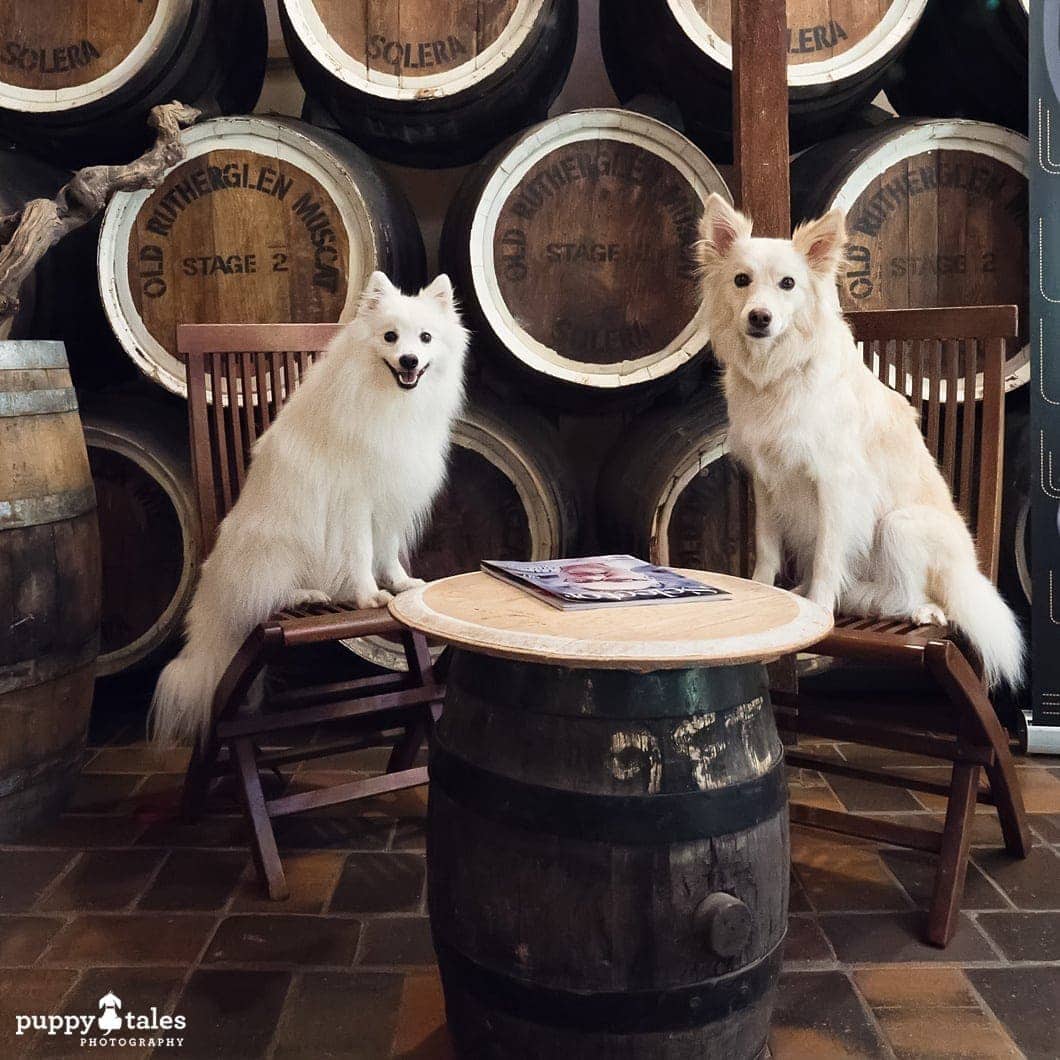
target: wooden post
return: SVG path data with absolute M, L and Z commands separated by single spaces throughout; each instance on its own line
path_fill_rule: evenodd
M 732 0 L 734 158 L 736 173 L 736 197 L 738 207 L 754 219 L 756 236 L 787 238 L 791 232 L 788 115 L 786 0 Z

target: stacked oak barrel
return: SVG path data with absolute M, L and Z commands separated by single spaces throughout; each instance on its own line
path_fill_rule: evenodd
M 78 302 L 94 303 L 91 325 L 70 325 L 69 261 L 48 262 L 33 280 L 18 327 L 21 335 L 68 337 L 82 405 L 102 532 L 104 674 L 156 664 L 171 648 L 201 560 L 186 457 L 183 368 L 174 346 L 178 322 L 345 321 L 368 274 L 379 267 L 410 289 L 438 266 L 452 273 L 474 334 L 469 409 L 457 429 L 451 475 L 412 567 L 428 578 L 474 568 L 482 557 L 539 558 L 605 550 L 633 551 L 663 562 L 736 571 L 747 558 L 748 519 L 738 475 L 726 453 L 726 420 L 698 291 L 692 250 L 703 202 L 713 192 L 729 195 L 731 84 L 730 0 L 421 0 L 352 4 L 344 0 L 274 0 L 271 45 L 259 0 L 70 0 L 59 14 L 37 0 L 7 0 L 0 11 L 0 135 L 17 147 L 0 156 L 0 213 L 29 192 L 54 190 L 62 167 L 129 157 L 142 148 L 149 106 L 175 96 L 203 107 L 208 117 L 186 133 L 187 157 L 157 189 L 116 197 L 98 232 L 98 260 L 81 253 Z M 1027 301 L 1027 142 L 1025 138 L 1026 3 L 945 0 L 788 0 L 794 218 L 841 206 L 849 215 L 850 247 L 839 290 L 848 309 Z M 1007 384 L 1017 402 L 1029 376 L 1026 345 L 1011 349 Z M 376 664 L 398 665 L 393 645 L 377 640 L 354 648 Z M 266 105 L 252 115 L 269 51 Z M 1006 532 L 1022 541 L 1019 518 L 1006 512 Z M 881 90 L 900 114 L 869 106 Z M 1013 463 L 1011 509 L 1019 507 L 1020 477 Z

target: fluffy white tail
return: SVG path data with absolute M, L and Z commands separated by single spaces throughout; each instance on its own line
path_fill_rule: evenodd
M 239 646 L 222 637 L 204 644 L 200 638 L 192 638 L 177 657 L 165 667 L 159 677 L 152 700 L 149 722 L 152 738 L 162 744 L 187 743 L 206 733 L 210 720 L 213 697 L 220 679 Z
M 945 575 L 942 586 L 945 597 L 943 606 L 951 622 L 964 634 L 983 660 L 986 678 L 991 688 L 1003 683 L 1016 690 L 1022 683 L 1024 666 L 1024 639 L 1016 618 L 991 582 L 975 568 L 963 563 L 953 563 Z

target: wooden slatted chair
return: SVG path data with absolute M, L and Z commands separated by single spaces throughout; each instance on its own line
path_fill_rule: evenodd
M 248 637 L 221 679 L 215 696 L 210 736 L 196 746 L 185 780 L 181 809 L 185 819 L 195 820 L 203 811 L 211 783 L 219 774 L 234 773 L 251 831 L 251 846 L 259 874 L 272 899 L 289 896 L 271 819 L 427 783 L 427 768 L 414 766 L 415 757 L 440 706 L 445 690 L 436 682 L 426 641 L 393 620 L 385 608 L 361 610 L 339 602 L 296 607 L 275 614 Z M 273 420 L 338 326 L 327 324 L 185 325 L 178 328 L 178 349 L 186 359 L 191 453 L 205 547 L 212 545 L 220 522 L 236 501 L 245 478 L 252 445 Z M 278 660 L 286 651 L 308 645 L 382 633 L 399 637 L 404 646 L 409 671 L 282 691 L 252 713 L 241 711 L 251 685 L 267 664 Z M 388 743 L 383 731 L 397 731 L 385 775 L 322 789 L 267 798 L 259 775 L 262 768 Z M 312 743 L 263 754 L 258 743 L 296 729 L 332 722 L 343 718 L 344 739 L 329 743 Z
M 1007 734 L 995 714 L 982 681 L 979 660 L 944 628 L 838 615 L 834 632 L 814 648 L 815 654 L 924 672 L 928 691 L 888 696 L 773 691 L 779 728 L 788 733 L 866 744 L 927 756 L 953 763 L 948 784 L 832 761 L 788 747 L 789 765 L 941 795 L 949 798 L 942 832 L 821 808 L 793 805 L 790 814 L 795 822 L 939 854 L 939 860 L 925 937 L 933 944 L 945 947 L 955 930 L 966 873 L 973 814 L 977 800 L 996 807 L 1008 853 L 1026 858 L 1030 846 L 1023 804 Z M 994 581 L 998 566 L 1003 436 L 1003 367 L 1006 344 L 1018 334 L 1016 306 L 858 312 L 847 314 L 868 366 L 887 384 L 907 396 L 920 413 L 923 434 L 975 536 L 981 570 Z M 990 789 L 979 790 L 980 771 L 985 772 Z

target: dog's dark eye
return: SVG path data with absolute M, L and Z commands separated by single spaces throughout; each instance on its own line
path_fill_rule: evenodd
M 425 344 L 430 343 L 432 339 L 432 335 L 428 332 L 420 332 L 420 341 Z
M 796 286 L 794 278 L 785 275 L 779 282 L 779 287 L 784 290 L 791 290 Z
M 399 337 L 397 332 L 393 330 L 388 330 L 383 336 L 385 341 L 390 344 L 393 344 L 397 342 Z
M 739 273 L 734 278 L 734 283 L 736 287 L 741 288 L 748 287 L 751 283 L 751 277 L 745 273 Z

